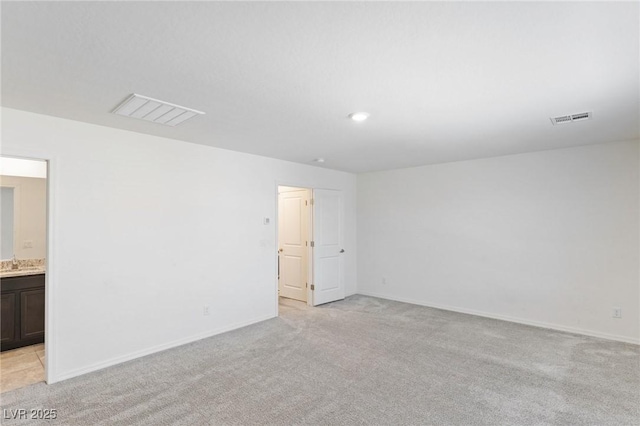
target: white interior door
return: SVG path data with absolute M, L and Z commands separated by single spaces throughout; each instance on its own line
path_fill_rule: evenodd
M 329 190 L 313 190 L 313 238 L 314 242 L 313 253 L 313 306 L 345 298 L 344 276 L 343 217 L 343 195 L 341 191 Z
M 308 253 L 309 249 L 310 191 L 305 189 L 281 192 L 278 197 L 279 221 L 279 296 L 307 302 Z

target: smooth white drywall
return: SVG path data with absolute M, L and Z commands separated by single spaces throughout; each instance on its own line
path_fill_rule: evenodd
M 347 294 L 355 293 L 356 273 L 355 175 L 94 125 L 4 108 L 2 112 L 2 154 L 50 160 L 50 224 L 52 231 L 48 266 L 47 343 L 50 383 L 165 348 L 275 316 L 277 303 L 275 218 L 278 183 L 308 187 L 340 189 L 345 193 L 346 253 L 352 253 L 345 260 Z M 210 316 L 203 316 L 203 305 L 209 305 Z M 272 218 L 269 225 L 262 225 L 265 217 Z
M 638 141 L 630 141 L 365 174 L 358 175 L 358 292 L 388 298 L 473 313 L 633 342 L 639 342 L 639 164 Z M 612 319 L 612 307 L 622 307 L 622 319 Z

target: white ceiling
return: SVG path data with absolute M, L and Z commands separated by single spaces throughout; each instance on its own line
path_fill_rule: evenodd
M 322 167 L 361 172 L 639 138 L 639 2 L 442 3 L 396 2 L 218 2 L 2 2 L 2 106 L 304 163 L 324 156 Z M 133 92 L 207 112 L 174 128 L 111 114 L 112 109 Z M 593 120 L 552 127 L 549 117 L 593 110 Z M 364 123 L 354 123 L 346 118 L 353 111 L 368 111 L 372 116 Z

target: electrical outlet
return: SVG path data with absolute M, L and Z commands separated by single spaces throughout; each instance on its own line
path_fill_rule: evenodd
M 622 309 L 618 307 L 614 307 L 613 309 L 612 307 L 612 317 L 617 319 L 622 318 Z
M 206 304 L 203 308 L 203 316 L 209 316 L 210 312 L 209 310 L 209 306 L 207 305 Z
M 33 248 L 33 241 L 31 240 L 25 240 L 23 243 L 23 248 Z

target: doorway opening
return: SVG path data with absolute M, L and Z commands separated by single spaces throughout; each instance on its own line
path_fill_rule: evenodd
M 312 242 L 312 189 L 288 186 L 278 186 L 278 233 L 277 237 L 278 257 L 278 295 L 279 301 L 286 299 L 302 302 L 308 305 L 312 305 L 312 254 L 311 250 Z
M 344 206 L 343 193 L 339 190 L 277 185 L 277 283 L 276 312 L 283 306 L 302 308 L 309 306 L 315 306 L 340 300 L 345 298 L 345 285 L 344 262 L 347 255 L 344 246 Z
M 0 393 L 45 381 L 45 340 L 46 264 L 48 256 L 48 165 L 47 161 L 0 156 L 0 216 L 2 240 L 0 246 L 0 292 L 1 306 L 0 360 L 3 372 L 0 381 Z

